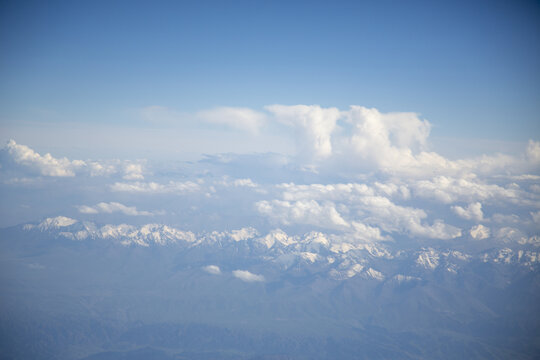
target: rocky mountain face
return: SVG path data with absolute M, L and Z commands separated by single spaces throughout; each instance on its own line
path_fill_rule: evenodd
M 539 239 L 533 238 L 521 242 L 415 241 L 404 239 L 368 243 L 327 233 L 288 234 L 278 229 L 263 233 L 253 228 L 203 233 L 196 233 L 161 224 L 133 225 L 100 225 L 60 216 L 35 223 L 0 230 L 2 299 L 1 330 L 2 348 L 7 349 L 4 358 L 22 358 L 95 359 L 151 358 L 160 359 L 241 359 L 476 358 L 534 358 L 540 354 L 540 306 Z

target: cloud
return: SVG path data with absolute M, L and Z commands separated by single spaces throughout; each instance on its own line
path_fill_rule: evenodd
M 413 165 L 416 160 L 413 155 L 413 151 L 425 148 L 431 125 L 428 121 L 419 119 L 416 113 L 394 113 L 382 114 L 376 109 L 370 109 L 360 106 L 351 106 L 350 110 L 344 114 L 352 127 L 352 134 L 349 139 L 349 143 L 355 154 L 365 161 L 368 161 L 377 166 L 389 171 L 393 168 Z
M 222 180 L 216 182 L 216 184 L 224 186 L 245 187 L 254 188 L 259 187 L 257 186 L 259 185 L 249 178 L 231 179 L 227 176 L 224 176 Z
M 482 225 L 483 224 L 479 224 L 477 225 L 472 227 L 469 232 L 472 238 L 476 240 L 482 240 L 488 238 L 490 235 L 490 230 L 489 228 Z
M 526 156 L 529 161 L 535 164 L 539 164 L 540 162 L 540 142 L 537 141 L 529 140 L 528 145 L 526 151 Z
M 30 168 L 38 172 L 43 176 L 66 177 L 75 176 L 75 170 L 79 169 L 87 165 L 85 162 L 80 160 L 75 160 L 71 161 L 66 158 L 57 159 L 48 153 L 42 156 L 27 146 L 18 144 L 13 140 L 9 140 L 6 149 L 16 163 Z
M 144 179 L 143 172 L 142 164 L 130 163 L 126 163 L 124 166 L 124 174 L 123 179 L 128 180 L 140 180 Z
M 145 211 L 139 211 L 134 207 L 129 207 L 117 202 L 112 202 L 108 203 L 102 202 L 94 206 L 87 206 L 83 205 L 81 206 L 77 206 L 79 212 L 86 214 L 111 213 L 115 212 L 119 212 L 129 216 L 151 216 L 155 215 L 151 212 Z
M 367 196 L 359 199 L 360 206 L 360 214 L 364 214 L 364 222 L 375 224 L 385 231 L 390 232 L 406 233 L 413 237 L 417 236 L 435 239 L 447 240 L 461 236 L 461 230 L 454 226 L 446 224 L 441 220 L 436 219 L 431 226 L 422 222 L 428 217 L 424 210 L 410 207 L 406 207 L 395 204 L 387 198 L 379 196 Z
M 221 271 L 219 267 L 215 265 L 210 265 L 203 267 L 203 270 L 210 274 L 215 275 L 220 275 L 221 273 Z
M 270 105 L 265 107 L 278 121 L 295 129 L 299 156 L 302 161 L 321 164 L 322 160 L 328 159 L 327 166 L 334 169 L 336 161 L 340 163 L 340 170 L 357 171 L 361 170 L 376 171 L 392 175 L 416 178 L 436 175 L 455 176 L 459 177 L 473 173 L 492 174 L 502 171 L 509 172 L 525 172 L 537 169 L 540 164 L 540 142 L 530 141 L 523 156 L 517 157 L 499 154 L 459 160 L 449 160 L 437 153 L 428 150 L 428 140 L 432 124 L 415 113 L 407 112 L 397 112 L 383 113 L 374 108 L 352 105 L 348 110 L 342 111 L 336 108 L 324 108 L 317 105 L 297 105 L 293 106 L 277 105 Z
M 528 237 L 519 229 L 511 227 L 502 227 L 495 232 L 495 237 L 506 242 L 510 242 L 510 243 L 514 242 L 522 244 L 526 244 L 528 241 Z
M 328 202 L 321 204 L 314 200 L 289 202 L 290 201 L 272 200 L 270 201 L 260 201 L 255 204 L 256 208 L 260 213 L 280 222 L 285 225 L 298 224 L 307 224 L 330 229 L 342 229 L 350 226 L 341 216 L 332 203 Z
M 408 199 L 409 193 L 406 187 L 400 185 L 390 186 L 369 186 L 365 184 L 321 184 L 299 185 L 290 183 L 277 185 L 278 189 L 282 190 L 282 200 L 268 200 L 257 202 L 256 207 L 259 212 L 286 225 L 297 224 L 305 224 L 356 233 L 356 237 L 361 238 L 359 228 L 363 226 L 370 226 L 364 229 L 365 239 L 369 238 L 376 241 L 387 239 L 380 234 L 380 229 L 389 233 L 407 234 L 414 237 L 418 236 L 436 239 L 450 239 L 462 236 L 459 228 L 446 224 L 441 220 L 436 220 L 431 224 L 426 224 L 425 220 L 428 216 L 424 210 L 395 204 L 388 197 L 377 195 L 382 193 L 399 194 L 398 197 Z M 352 227 L 350 222 L 356 222 Z
M 464 208 L 460 206 L 452 206 L 451 208 L 454 213 L 460 217 L 464 219 L 469 220 L 482 221 L 483 219 L 482 205 L 479 201 L 468 205 L 468 207 Z
M 459 201 L 468 202 L 474 202 L 480 200 L 510 201 L 515 203 L 522 202 L 528 202 L 523 198 L 527 195 L 514 186 L 503 187 L 495 184 L 487 184 L 473 178 L 468 179 L 464 178 L 455 178 L 443 176 L 439 176 L 429 180 L 419 180 L 411 184 L 414 196 L 434 199 L 444 203 L 451 203 Z
M 112 191 L 120 192 L 143 193 L 155 194 L 166 193 L 175 193 L 180 194 L 199 191 L 201 186 L 193 181 L 179 182 L 170 181 L 169 183 L 163 184 L 152 182 L 135 182 L 127 183 L 117 182 L 110 186 Z
M 354 231 L 352 237 L 356 240 L 361 240 L 359 241 L 370 243 L 374 241 L 382 241 L 389 240 L 388 237 L 382 235 L 380 229 L 376 227 L 370 226 L 359 222 L 353 221 L 352 224 Z
M 125 180 L 140 180 L 144 179 L 143 172 L 143 165 L 144 161 L 139 161 L 135 162 L 127 160 L 123 161 L 115 159 L 101 161 L 86 160 L 88 161 L 76 160 L 70 160 L 66 157 L 62 158 L 56 158 L 49 154 L 41 155 L 26 145 L 17 144 L 14 140 L 10 140 L 5 148 L 10 157 L 15 163 L 25 167 L 43 176 L 60 177 L 89 176 L 108 176 L 120 173 Z
M 264 276 L 254 274 L 246 270 L 236 270 L 232 272 L 234 277 L 238 278 L 243 281 L 248 282 L 261 282 L 265 281 L 265 280 Z
M 341 116 L 340 111 L 336 108 L 322 108 L 317 105 L 297 105 L 293 106 L 277 105 L 269 105 L 264 108 L 274 115 L 277 120 L 296 129 L 299 149 L 299 155 L 306 159 L 317 159 L 326 158 L 332 155 L 332 145 L 331 136 L 336 126 L 337 120 Z
M 537 212 L 530 212 L 530 214 L 533 220 L 533 222 L 538 223 L 540 224 L 540 211 L 535 211 Z
M 197 118 L 210 123 L 224 125 L 236 129 L 249 132 L 253 134 L 257 134 L 266 122 L 266 115 L 248 108 L 230 107 L 220 107 L 214 109 L 201 111 L 196 113 Z
M 91 177 L 92 176 L 104 176 L 111 175 L 117 172 L 116 164 L 106 163 L 94 161 L 88 161 L 87 163 L 87 167 L 89 168 Z

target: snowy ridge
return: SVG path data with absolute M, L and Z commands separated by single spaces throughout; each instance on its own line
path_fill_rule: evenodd
M 100 227 L 90 222 L 83 222 L 63 216 L 46 219 L 38 224 L 27 224 L 22 227 L 23 231 L 34 231 L 45 232 L 54 237 L 78 241 L 91 240 L 96 241 L 100 240 L 126 247 L 175 246 L 180 248 L 213 248 L 222 249 L 240 247 L 247 250 L 246 254 L 263 262 L 273 264 L 284 271 L 305 268 L 324 273 L 337 280 L 351 279 L 356 277 L 378 281 L 392 281 L 398 284 L 422 279 L 417 275 L 441 271 L 451 274 L 458 274 L 463 266 L 473 261 L 506 265 L 515 264 L 532 271 L 537 268 L 540 258 L 534 243 L 514 244 L 520 248 L 503 247 L 470 255 L 454 249 L 438 249 L 434 247 L 416 249 L 399 249 L 396 243 L 380 242 L 366 243 L 353 238 L 317 232 L 312 232 L 302 235 L 290 235 L 278 228 L 264 234 L 250 227 L 229 231 L 217 231 L 197 234 L 161 224 L 149 224 L 138 226 L 124 224 L 114 225 L 108 224 Z M 397 263 L 410 264 L 405 272 L 397 272 L 390 264 Z

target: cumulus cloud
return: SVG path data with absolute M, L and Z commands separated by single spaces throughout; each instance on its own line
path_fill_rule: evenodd
M 360 106 L 352 106 L 346 114 L 346 118 L 353 126 L 352 134 L 349 140 L 352 149 L 360 158 L 386 170 L 397 167 L 414 165 L 413 151 L 423 149 L 426 145 L 426 141 L 430 131 L 430 124 L 425 120 L 421 120 L 416 113 L 392 113 L 384 114 L 375 109 L 370 109 Z
M 256 135 L 265 123 L 266 119 L 266 115 L 248 108 L 230 107 L 220 107 L 214 109 L 201 111 L 196 114 L 199 119 L 210 123 L 224 125 L 232 128 L 249 132 Z
M 260 275 L 254 274 L 246 270 L 236 270 L 232 272 L 234 277 L 238 278 L 243 281 L 248 282 L 261 282 L 265 281 L 265 280 L 264 276 Z
M 282 190 L 282 200 L 261 201 L 256 203 L 256 207 L 259 212 L 286 225 L 297 224 L 306 224 L 338 230 L 353 232 L 361 239 L 361 226 L 370 226 L 363 229 L 366 239 L 377 240 L 385 239 L 379 229 L 389 233 L 396 233 L 438 239 L 451 239 L 461 236 L 461 230 L 440 220 L 435 220 L 431 225 L 426 222 L 428 215 L 424 210 L 395 204 L 389 198 L 377 194 L 388 192 L 393 193 L 399 192 L 408 196 L 408 192 L 406 187 L 395 186 L 393 191 L 391 186 L 374 187 L 363 184 L 323 184 L 300 185 L 290 183 L 278 185 L 277 188 Z M 351 228 L 351 221 L 356 223 Z M 344 218 L 345 214 L 349 220 Z
M 530 212 L 530 214 L 533 220 L 533 222 L 538 223 L 540 223 L 540 211 L 535 211 L 537 212 Z
M 132 163 L 128 163 L 124 165 L 124 174 L 123 179 L 128 180 L 140 180 L 144 179 L 143 172 L 142 164 Z
M 331 158 L 353 170 L 375 170 L 383 173 L 415 178 L 428 176 L 441 175 L 461 177 L 470 173 L 493 174 L 501 171 L 526 172 L 535 169 L 540 165 L 540 142 L 530 141 L 523 156 L 517 157 L 500 154 L 459 160 L 450 160 L 433 151 L 428 151 L 427 147 L 431 124 L 416 113 L 404 112 L 382 113 L 376 109 L 353 105 L 348 110 L 342 111 L 336 108 L 325 108 L 315 105 L 310 106 L 304 105 L 287 106 L 283 105 L 272 105 L 264 107 L 279 121 L 296 129 L 300 157 L 309 162 Z M 346 129 L 351 131 L 335 131 L 338 129 Z
M 243 187 L 254 188 L 258 187 L 258 184 L 253 181 L 253 180 L 249 178 L 231 179 L 226 176 L 215 184 L 226 186 Z
M 9 156 L 15 163 L 25 167 L 42 176 L 60 177 L 89 176 L 110 176 L 116 174 L 122 174 L 123 179 L 128 180 L 140 180 L 144 179 L 143 161 L 136 162 L 127 160 L 122 161 L 115 159 L 95 161 L 96 160 L 71 160 L 67 158 L 56 158 L 49 154 L 41 155 L 26 145 L 17 144 L 14 140 L 10 140 L 5 148 Z
M 80 206 L 77 206 L 79 212 L 86 214 L 111 213 L 115 212 L 119 212 L 131 216 L 150 216 L 155 215 L 151 212 L 145 211 L 140 211 L 135 208 L 137 207 L 129 207 L 117 202 L 108 202 L 110 203 L 101 202 L 94 206 L 88 206 L 84 205 Z
M 92 176 L 104 176 L 111 175 L 117 172 L 117 168 L 116 168 L 115 164 L 99 162 L 97 161 L 88 161 L 87 163 L 87 167 L 89 168 L 91 177 Z
M 526 151 L 526 156 L 529 161 L 535 164 L 539 164 L 540 162 L 540 142 L 537 141 L 529 140 L 528 145 Z
M 371 223 L 377 225 L 387 232 L 407 233 L 412 236 L 417 236 L 435 239 L 452 239 L 461 236 L 461 230 L 454 226 L 445 223 L 441 220 L 435 220 L 432 225 L 426 224 L 422 221 L 428 217 L 424 210 L 410 207 L 406 207 L 395 204 L 387 198 L 379 196 L 367 196 L 359 200 L 361 205 L 360 214 L 364 215 L 364 222 Z
M 341 116 L 340 111 L 336 108 L 323 108 L 317 105 L 308 106 L 304 105 L 287 106 L 283 105 L 271 105 L 264 108 L 274 115 L 277 120 L 296 129 L 299 142 L 299 154 L 304 157 L 309 159 L 313 158 L 318 159 L 329 157 L 332 153 L 332 145 L 331 136 L 336 126 L 337 120 Z
M 495 237 L 506 242 L 510 242 L 510 243 L 514 242 L 524 244 L 528 242 L 528 238 L 524 233 L 524 232 L 519 229 L 511 227 L 503 227 L 499 229 L 495 232 Z
M 444 203 L 451 203 L 459 201 L 468 202 L 474 202 L 480 200 L 508 201 L 513 202 L 528 202 L 520 190 L 514 186 L 503 187 L 495 184 L 488 184 L 473 178 L 468 179 L 464 178 L 456 178 L 444 176 L 438 176 L 431 179 L 415 181 L 411 185 L 414 195 L 419 197 L 437 200 Z
M 341 216 L 332 203 L 328 202 L 321 204 L 314 200 L 304 201 L 302 200 L 293 202 L 278 200 L 262 201 L 256 203 L 255 206 L 260 213 L 280 222 L 285 225 L 298 224 L 306 224 L 333 229 L 342 229 L 351 226 Z
M 175 193 L 180 194 L 199 191 L 201 186 L 198 183 L 190 181 L 182 182 L 169 181 L 171 182 L 164 184 L 153 182 L 131 182 L 129 183 L 117 182 L 110 186 L 112 191 L 120 192 L 143 193 L 155 194 L 166 193 Z
M 43 156 L 33 150 L 27 146 L 18 144 L 13 140 L 9 140 L 6 149 L 16 163 L 28 167 L 37 171 L 42 175 L 45 176 L 66 177 L 75 176 L 75 171 L 80 168 L 86 166 L 86 162 L 79 160 L 75 160 L 71 161 L 66 158 L 54 158 L 51 154 L 47 153 Z
M 482 204 L 479 202 L 469 204 L 466 208 L 459 206 L 452 206 L 452 210 L 455 214 L 464 219 L 469 220 L 482 221 L 483 219 Z
M 208 273 L 214 275 L 220 275 L 221 273 L 221 271 L 219 267 L 215 265 L 210 265 L 203 267 L 203 270 Z
M 383 236 L 380 229 L 376 227 L 371 226 L 361 223 L 353 221 L 352 226 L 354 230 L 352 237 L 356 240 L 360 240 L 360 241 L 369 243 L 375 241 L 382 241 L 389 240 L 389 237 Z
M 483 224 L 479 224 L 475 226 L 474 226 L 470 229 L 469 233 L 473 239 L 478 240 L 482 240 L 488 238 L 490 235 L 490 230 L 489 228 L 482 225 Z

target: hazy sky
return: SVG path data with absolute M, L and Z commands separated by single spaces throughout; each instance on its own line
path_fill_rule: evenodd
M 271 151 L 290 153 L 295 150 L 287 130 L 269 126 L 255 139 L 253 132 L 240 133 L 229 127 L 220 127 L 199 114 L 220 107 L 238 107 L 264 113 L 264 106 L 275 104 L 314 104 L 346 110 L 351 105 L 360 105 L 386 112 L 415 112 L 432 124 L 431 146 L 452 156 L 469 152 L 521 150 L 528 139 L 538 139 L 540 104 L 540 5 L 534 1 L 346 1 L 228 2 L 216 1 L 177 2 L 95 1 L 82 2 L 4 1 L 0 6 L 0 139 L 4 145 L 10 138 L 44 152 L 55 151 L 57 155 L 82 157 L 123 157 L 196 158 L 199 153 Z

